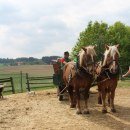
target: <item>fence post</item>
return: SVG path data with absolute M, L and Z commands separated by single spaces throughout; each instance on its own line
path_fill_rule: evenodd
M 21 92 L 23 92 L 23 74 L 21 70 L 20 72 L 20 76 L 21 88 Z
M 13 79 L 14 78 L 10 77 L 12 89 L 12 93 L 15 94 L 14 83 L 13 84 Z
M 27 86 L 27 88 L 30 93 L 30 86 L 29 82 L 28 73 L 26 73 L 27 84 L 26 82 Z

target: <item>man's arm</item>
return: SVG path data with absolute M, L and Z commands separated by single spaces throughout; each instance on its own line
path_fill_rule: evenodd
M 130 66 L 129 69 L 126 74 L 125 74 L 121 77 L 128 77 L 126 76 L 130 75 Z
M 65 60 L 63 63 L 64 65 L 68 63 L 66 62 Z

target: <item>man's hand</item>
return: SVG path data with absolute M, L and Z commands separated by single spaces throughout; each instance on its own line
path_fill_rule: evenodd
M 123 78 L 127 76 L 126 75 L 122 75 Z
M 64 65 L 68 63 L 64 61 L 63 63 Z

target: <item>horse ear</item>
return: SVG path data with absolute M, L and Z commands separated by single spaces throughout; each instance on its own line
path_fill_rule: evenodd
M 96 49 L 97 47 L 97 45 L 95 45 L 94 44 L 93 49 Z
M 108 51 L 109 47 L 107 44 L 106 45 L 105 43 L 105 47 Z
M 118 47 L 116 48 L 119 48 L 120 44 L 118 44 L 114 46 Z
M 84 47 L 81 48 L 86 52 L 87 49 Z

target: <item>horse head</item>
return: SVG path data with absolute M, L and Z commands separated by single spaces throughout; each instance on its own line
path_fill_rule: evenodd
M 119 46 L 119 44 L 111 46 L 105 45 L 106 50 L 104 54 L 103 67 L 105 67 L 109 68 L 110 72 L 114 74 L 117 73 L 119 68 L 118 69 L 119 66 L 118 61 L 120 54 L 118 50 Z
M 96 54 L 95 50 L 95 46 L 88 46 L 86 47 L 82 47 L 82 49 L 79 54 L 79 66 L 83 68 L 90 74 L 94 74 L 95 64 L 94 66 L 95 62 L 95 58 Z

